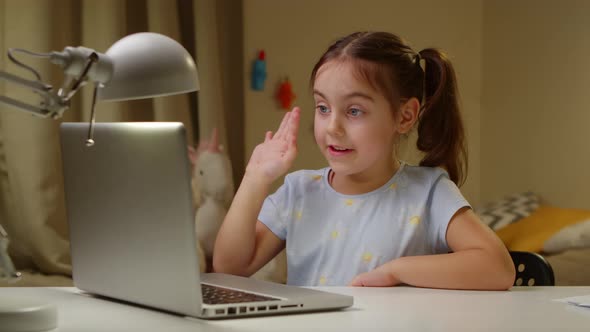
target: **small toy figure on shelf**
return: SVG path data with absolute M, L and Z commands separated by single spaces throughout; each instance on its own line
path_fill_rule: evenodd
M 292 106 L 291 106 L 296 97 L 297 96 L 293 93 L 292 86 L 288 78 L 286 78 L 286 79 L 282 81 L 279 87 L 277 95 L 277 98 L 280 102 L 281 108 L 286 109 L 291 109 Z
M 252 70 L 251 79 L 251 89 L 258 91 L 262 91 L 264 88 L 264 84 L 267 76 L 266 69 L 265 53 L 264 50 L 259 50 L 258 58 L 254 61 Z

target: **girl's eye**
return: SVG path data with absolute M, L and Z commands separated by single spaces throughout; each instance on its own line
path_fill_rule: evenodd
M 329 109 L 324 105 L 319 105 L 316 107 L 319 113 L 324 114 L 328 113 L 329 111 Z
M 363 111 L 359 109 L 353 108 L 352 108 L 349 110 L 349 114 L 353 117 L 358 117 L 358 116 L 362 115 Z

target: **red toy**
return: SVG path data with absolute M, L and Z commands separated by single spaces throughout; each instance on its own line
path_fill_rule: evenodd
M 279 89 L 277 94 L 277 98 L 280 102 L 281 108 L 286 109 L 288 109 L 287 110 L 291 108 L 292 103 L 296 97 L 292 90 L 292 86 L 289 80 L 287 79 L 286 79 L 280 84 Z

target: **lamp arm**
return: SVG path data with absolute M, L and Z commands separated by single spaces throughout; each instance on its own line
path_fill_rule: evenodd
M 65 74 L 65 79 L 62 87 L 55 91 L 52 86 L 44 83 L 39 80 L 29 80 L 9 73 L 4 71 L 0 71 L 0 80 L 4 80 L 31 90 L 41 96 L 42 100 L 38 105 L 24 103 L 15 99 L 0 95 L 0 102 L 17 109 L 26 111 L 40 117 L 57 119 L 61 117 L 64 111 L 70 107 L 70 100 L 77 91 L 89 80 L 96 83 L 102 84 L 108 82 L 112 76 L 113 64 L 111 59 L 107 56 L 85 47 L 67 47 L 61 52 L 53 52 L 48 55 L 51 62 L 60 66 L 63 70 Z M 23 64 L 10 56 L 11 60 L 21 67 L 28 69 L 36 73 L 34 69 Z M 24 50 L 18 51 L 32 53 Z M 38 74 L 35 75 L 40 78 Z
M 22 78 L 4 71 L 0 71 L 0 80 L 4 80 L 29 89 L 40 95 L 42 100 L 38 105 L 28 104 L 15 99 L 0 95 L 0 102 L 21 110 L 24 110 L 37 116 L 46 118 L 50 117 L 55 118 L 60 117 L 63 112 L 69 107 L 69 100 L 66 101 L 55 93 L 51 85 L 48 85 L 36 80 L 30 80 Z

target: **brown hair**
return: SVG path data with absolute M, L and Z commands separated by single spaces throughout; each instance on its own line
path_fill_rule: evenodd
M 459 106 L 455 72 L 451 63 L 445 53 L 440 50 L 432 48 L 425 49 L 417 53 L 404 41 L 396 35 L 385 32 L 356 32 L 340 39 L 330 46 L 313 68 L 311 76 L 312 87 L 321 65 L 334 60 L 354 62 L 358 75 L 384 94 L 395 110 L 398 103 L 413 97 L 417 98 L 422 104 L 419 115 L 417 148 L 425 154 L 419 166 L 442 167 L 446 169 L 451 180 L 459 185 L 464 182 L 467 172 L 467 152 L 464 135 L 464 130 Z M 419 62 L 423 59 L 425 64 L 423 71 Z

